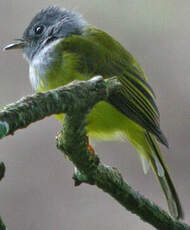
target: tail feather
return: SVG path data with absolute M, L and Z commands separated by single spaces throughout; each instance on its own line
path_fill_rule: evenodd
M 144 174 L 147 174 L 149 170 L 150 166 L 149 162 L 146 157 L 142 154 L 140 154 L 140 158 L 142 166 L 142 168 L 144 172 Z
M 166 198 L 168 204 L 169 210 L 172 216 L 177 219 L 182 218 L 184 217 L 182 207 L 178 196 L 171 178 L 168 171 L 167 167 L 164 162 L 162 158 L 160 150 L 156 142 L 154 137 L 149 133 L 147 132 L 145 136 L 147 141 L 153 152 L 153 154 L 148 154 L 149 162 L 161 186 Z

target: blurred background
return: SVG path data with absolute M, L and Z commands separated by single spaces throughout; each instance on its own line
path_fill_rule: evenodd
M 184 208 L 185 214 L 185 222 L 190 224 L 190 201 L 189 197 L 190 191 L 190 102 L 190 44 L 190 2 L 186 0 L 171 0 L 167 1 L 137 0 L 56 0 L 52 1 L 48 0 L 29 1 L 23 0 L 0 0 L 0 47 L 9 43 L 15 38 L 19 38 L 33 16 L 42 8 L 52 5 L 56 5 L 81 12 L 89 23 L 93 24 L 111 34 L 127 48 L 139 61 L 143 67 L 157 96 L 157 102 L 160 108 L 162 129 L 168 138 L 170 145 L 170 150 L 162 148 Z M 60 128 L 60 124 L 51 117 L 34 124 L 23 130 L 17 131 L 14 136 L 10 136 L 0 141 L 0 161 L 4 161 L 7 167 L 6 176 L 0 184 L 0 212 L 9 230 L 25 229 L 30 230 L 44 230 L 48 229 L 65 230 L 77 229 L 89 230 L 101 229 L 105 230 L 118 229 L 153 230 L 151 226 L 142 222 L 138 217 L 128 212 L 109 196 L 93 186 L 83 185 L 75 188 L 72 181 L 73 166 L 55 147 L 55 137 Z M 129 143 L 108 142 L 106 143 L 96 143 L 95 149 L 105 163 L 118 168 L 131 186 L 163 208 L 167 209 L 166 203 L 159 186 L 151 171 L 147 175 L 143 174 L 138 156 Z M 28 65 L 23 59 L 20 52 L 0 52 L 0 106 L 13 102 L 22 97 L 32 93 L 29 82 L 28 73 Z

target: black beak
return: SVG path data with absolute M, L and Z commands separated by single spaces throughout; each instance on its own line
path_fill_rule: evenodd
M 7 50 L 18 49 L 23 49 L 26 43 L 26 41 L 22 39 L 15 39 L 15 42 L 12 43 L 4 47 L 3 50 Z

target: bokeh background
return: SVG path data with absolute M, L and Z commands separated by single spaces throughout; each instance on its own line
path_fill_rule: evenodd
M 56 5 L 81 12 L 88 21 L 111 34 L 118 40 L 137 58 L 144 68 L 157 96 L 157 100 L 161 113 L 161 126 L 167 137 L 171 146 L 169 150 L 162 148 L 174 180 L 185 211 L 185 222 L 190 224 L 190 126 L 190 8 L 190 0 L 162 0 L 158 1 L 146 0 L 65 0 L 40 0 L 36 1 L 16 0 L 0 0 L 0 47 L 4 46 L 15 38 L 19 38 L 32 17 L 42 8 L 52 5 Z M 128 212 L 110 197 L 93 186 L 83 185 L 75 188 L 72 181 L 73 165 L 55 148 L 55 136 L 61 126 L 54 118 L 49 118 L 31 125 L 26 129 L 18 131 L 14 135 L 0 141 L 0 160 L 5 162 L 7 167 L 6 176 L 0 184 L 0 212 L 9 230 L 25 229 L 30 230 L 45 230 L 49 229 L 64 230 L 78 229 L 87 230 L 103 229 L 107 230 L 114 229 L 121 230 L 125 229 L 150 230 L 154 228 L 144 223 L 136 216 Z M 96 150 L 100 155 L 103 162 L 119 169 L 130 185 L 166 210 L 166 204 L 160 188 L 151 171 L 146 175 L 144 175 L 137 155 L 129 143 L 107 142 L 109 143 L 96 143 Z M 13 102 L 22 97 L 32 93 L 28 77 L 28 67 L 20 52 L 6 52 L 0 51 L 0 106 Z

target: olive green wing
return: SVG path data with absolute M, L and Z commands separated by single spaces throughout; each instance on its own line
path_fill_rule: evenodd
M 159 141 L 168 147 L 168 142 L 160 129 L 159 122 L 159 112 L 154 100 L 154 94 L 151 88 L 147 82 L 146 77 L 142 69 L 138 63 L 129 52 L 126 51 L 119 43 L 106 33 L 92 26 L 87 29 L 82 36 L 80 35 L 72 36 L 63 42 L 63 49 L 77 56 L 80 64 L 79 65 L 78 71 L 86 76 L 91 77 L 97 75 L 101 75 L 106 78 L 116 76 L 122 85 L 122 89 L 118 92 L 112 93 L 107 101 L 129 118 L 156 136 Z
M 161 130 L 159 124 L 159 112 L 154 100 L 154 95 L 152 90 L 145 80 L 141 76 L 138 70 L 132 66 L 128 66 L 128 68 L 122 75 L 118 76 L 118 80 L 122 83 L 122 88 L 120 92 L 113 93 L 109 98 L 109 102 L 129 118 L 137 123 L 148 131 L 155 135 L 159 141 L 163 144 L 168 147 L 168 142 Z
M 101 74 L 106 77 L 116 76 L 121 83 L 122 84 L 122 88 L 120 92 L 116 92 L 112 95 L 110 95 L 108 102 L 115 107 L 129 118 L 156 136 L 159 141 L 163 144 L 168 147 L 168 143 L 166 138 L 162 132 L 160 128 L 159 121 L 159 113 L 158 108 L 155 102 L 155 96 L 153 91 L 148 82 L 143 70 L 139 64 L 130 53 L 123 48 L 120 43 L 115 40 L 108 34 L 94 27 L 89 27 L 87 34 L 88 39 L 96 43 L 99 50 L 101 46 L 101 53 L 105 53 L 103 57 L 99 59 L 101 62 L 98 67 L 99 71 L 97 74 Z

